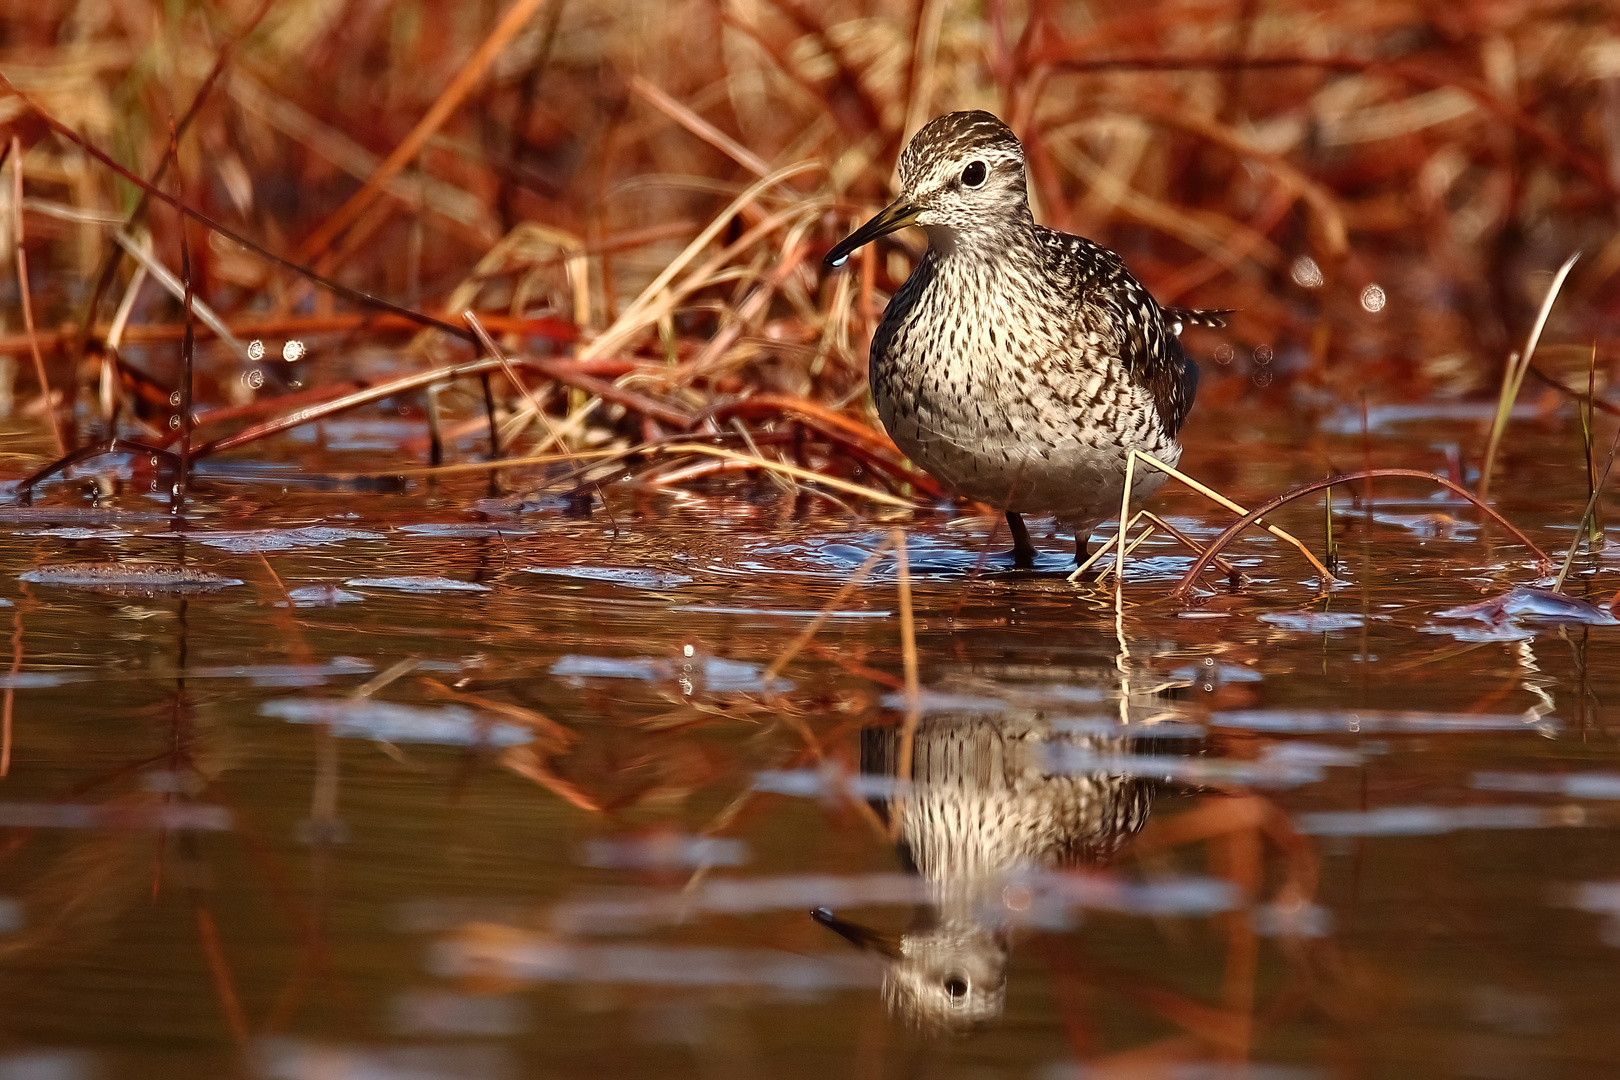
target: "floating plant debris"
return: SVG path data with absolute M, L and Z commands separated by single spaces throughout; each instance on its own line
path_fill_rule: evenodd
M 92 562 L 41 566 L 18 575 L 20 580 L 32 583 L 88 587 L 132 587 L 156 592 L 173 591 L 204 591 L 245 584 L 241 580 L 190 567 L 164 563 L 118 562 L 90 563 Z
M 1540 732 L 1555 724 L 1551 718 L 1516 715 L 1370 710 L 1238 710 L 1213 713 L 1209 719 L 1211 725 L 1281 733 L 1345 733 L 1416 734 L 1458 732 Z
M 779 991 L 792 997 L 847 988 L 874 987 L 878 982 L 878 972 L 866 958 L 837 951 L 824 956 L 798 955 L 778 950 L 642 945 L 610 945 L 559 941 L 513 929 L 485 927 L 440 941 L 434 948 L 431 969 L 439 977 L 493 979 L 526 983 L 595 983 L 674 987 L 716 987 Z
M 744 865 L 749 860 L 749 849 L 743 841 L 733 838 L 695 836 L 662 832 L 645 836 L 592 840 L 586 844 L 581 860 L 583 865 L 609 869 L 676 870 L 703 867 L 732 867 Z
M 359 594 L 350 592 L 330 584 L 304 586 L 290 590 L 288 596 L 295 607 L 328 607 L 344 603 L 363 602 L 365 598 Z M 277 606 L 285 606 L 287 601 L 277 601 Z
M 1620 773 L 1594 773 L 1545 774 L 1510 772 L 1482 772 L 1473 774 L 1472 786 L 1481 790 L 1488 790 L 1554 794 L 1574 798 L 1601 800 L 1620 800 Z
M 510 525 L 486 524 L 462 522 L 425 523 L 400 526 L 397 531 L 408 535 L 444 538 L 476 538 L 521 536 L 529 531 L 529 527 Z
M 763 666 L 711 656 L 697 656 L 689 658 L 660 658 L 640 657 L 620 658 L 566 654 L 552 665 L 552 675 L 573 679 L 597 678 L 632 679 L 648 681 L 683 680 L 689 684 L 685 692 L 692 693 L 701 688 L 713 693 L 731 693 L 765 690 Z M 777 678 L 772 681 L 771 689 L 784 689 L 792 684 L 786 679 Z
M 577 566 L 571 567 L 535 567 L 526 567 L 530 573 L 590 580 L 643 589 L 666 589 L 691 582 L 693 578 L 688 575 L 642 568 Z
M 391 577 L 349 579 L 343 583 L 351 587 L 382 589 L 405 592 L 423 593 L 446 592 L 489 592 L 492 588 L 483 584 L 430 576 L 399 576 Z
M 1476 620 L 1490 624 L 1499 625 L 1518 618 L 1549 622 L 1580 623 L 1591 625 L 1614 625 L 1620 622 L 1611 611 L 1581 599 L 1543 589 L 1520 585 L 1498 596 L 1471 604 L 1450 608 L 1436 614 L 1443 618 Z
M 1424 806 L 1388 807 L 1366 811 L 1305 813 L 1295 818 L 1295 826 L 1302 834 L 1325 836 L 1430 836 L 1464 830 L 1507 830 L 1567 827 L 1583 824 L 1581 816 L 1562 809 L 1529 806 L 1499 805 L 1448 807 Z
M 1354 613 L 1298 611 L 1294 612 L 1265 613 L 1258 616 L 1259 620 L 1282 629 L 1302 632 L 1321 633 L 1358 629 L 1366 624 L 1362 615 Z
M 354 539 L 377 539 L 379 534 L 363 530 L 322 526 L 306 526 L 292 529 L 270 529 L 245 532 L 200 532 L 151 534 L 151 538 L 181 538 L 234 553 L 272 552 L 332 544 Z
M 501 721 L 460 706 L 418 706 L 370 700 L 291 698 L 266 702 L 258 708 L 261 714 L 303 724 L 328 724 L 339 737 L 363 738 L 399 744 L 415 743 L 460 746 L 514 746 L 532 741 L 533 733 L 527 728 Z
M 233 826 L 232 814 L 226 807 L 186 802 L 108 803 L 104 804 L 0 802 L 0 828 L 33 829 L 37 828 L 66 829 L 122 829 L 212 831 L 230 830 Z

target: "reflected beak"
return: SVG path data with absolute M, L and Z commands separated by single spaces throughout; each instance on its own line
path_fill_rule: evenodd
M 901 199 L 895 201 L 830 250 L 825 259 L 826 266 L 841 267 L 853 251 L 882 236 L 916 223 L 920 209 Z
M 898 959 L 901 953 L 898 941 L 893 937 L 876 930 L 839 918 L 826 908 L 815 908 L 809 914 L 819 924 L 833 931 L 864 951 L 876 952 L 891 959 Z

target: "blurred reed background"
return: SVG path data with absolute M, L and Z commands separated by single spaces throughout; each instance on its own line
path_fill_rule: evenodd
M 1584 250 L 1549 331 L 1537 365 L 1584 393 L 1593 343 L 1599 392 L 1614 362 L 1620 239 L 1620 9 L 1606 3 L 1171 2 L 1130 5 L 775 0 L 420 2 L 416 0 L 245 0 L 200 4 L 129 0 L 35 0 L 0 12 L 0 69 L 17 92 L 0 98 L 9 149 L 0 191 L 0 256 L 26 271 L 38 342 L 30 343 L 16 273 L 0 276 L 0 352 L 9 359 L 2 401 L 39 416 L 38 369 L 56 391 L 65 448 L 114 433 L 172 444 L 163 394 L 180 380 L 180 299 L 153 281 L 159 265 L 179 277 L 188 254 L 194 292 L 240 340 L 269 339 L 265 368 L 214 342 L 198 354 L 195 421 L 294 389 L 353 389 L 352 346 L 404 342 L 409 323 L 342 319 L 365 309 L 196 224 L 183 254 L 177 213 L 158 203 L 130 222 L 141 192 L 42 120 L 34 104 L 122 164 L 272 252 L 351 286 L 457 324 L 465 307 L 487 313 L 509 348 L 591 364 L 565 394 L 495 392 L 508 446 L 526 430 L 541 444 L 650 440 L 750 393 L 762 404 L 747 414 L 810 417 L 820 435 L 862 417 L 866 341 L 888 295 L 906 275 L 918 238 L 902 236 L 841 274 L 822 271 L 825 248 L 887 199 L 894 161 L 909 132 L 944 110 L 988 107 L 1008 120 L 1027 144 L 1038 218 L 1117 248 L 1164 303 L 1241 309 L 1230 332 L 1189 338 L 1205 365 L 1204 408 L 1256 403 L 1312 409 L 1343 401 L 1492 393 L 1561 261 Z M 442 334 L 414 342 L 412 365 L 466 360 L 472 346 Z M 310 350 L 296 365 L 275 358 L 280 340 L 297 336 Z M 890 451 L 849 427 L 842 442 L 886 459 Z M 151 264 L 111 256 L 119 228 Z M 471 392 L 460 403 L 469 424 L 484 411 Z M 163 171 L 179 123 L 177 173 Z

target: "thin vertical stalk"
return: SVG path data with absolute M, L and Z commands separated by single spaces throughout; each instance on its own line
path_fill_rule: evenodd
M 192 462 L 192 408 L 194 385 L 193 375 L 195 346 L 194 289 L 187 217 L 182 213 L 179 217 L 183 303 L 183 334 L 181 354 L 181 374 L 178 390 L 178 414 L 180 422 L 179 455 L 179 474 L 174 485 L 171 512 L 178 513 L 182 511 L 189 484 L 189 474 Z M 171 124 L 170 137 L 170 152 L 175 162 L 176 197 L 180 205 L 184 205 L 184 188 L 178 156 L 178 133 Z
M 13 159 L 14 177 L 13 204 L 15 223 L 16 263 L 21 307 L 47 417 L 59 456 L 67 453 L 66 441 L 52 397 L 52 392 L 38 338 L 32 308 L 25 240 L 23 205 L 23 161 L 19 138 L 14 135 L 11 140 L 10 155 Z
M 1553 591 L 1561 592 L 1579 546 L 1589 527 L 1588 522 L 1594 520 L 1599 500 L 1613 465 L 1617 450 L 1620 450 L 1620 428 L 1617 428 L 1606 462 L 1601 474 L 1593 485 L 1586 505 L 1559 572 L 1554 581 Z
M 1330 484 L 1324 491 L 1325 556 L 1324 563 L 1330 571 L 1336 570 L 1338 566 L 1337 547 L 1333 527 L 1333 516 L 1332 487 Z

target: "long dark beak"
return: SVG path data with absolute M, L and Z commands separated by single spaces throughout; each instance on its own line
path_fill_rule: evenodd
M 902 199 L 895 201 L 830 250 L 825 259 L 827 266 L 841 267 L 851 253 L 879 237 L 915 223 L 920 210 Z
M 892 959 L 900 957 L 899 943 L 891 936 L 875 930 L 837 917 L 828 908 L 815 908 L 809 914 L 819 924 L 838 934 L 862 950 L 876 952 Z

